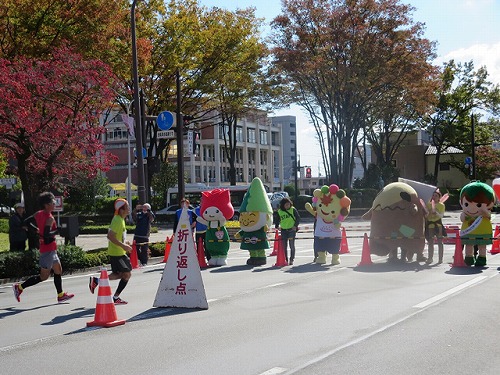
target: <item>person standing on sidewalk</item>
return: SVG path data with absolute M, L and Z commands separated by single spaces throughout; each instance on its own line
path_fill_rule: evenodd
M 24 204 L 18 203 L 14 205 L 15 212 L 9 219 L 9 235 L 10 251 L 23 251 L 26 249 L 27 231 L 28 230 L 24 222 L 25 218 L 25 209 Z
M 117 288 L 113 296 L 113 300 L 116 305 L 120 305 L 129 303 L 120 298 L 121 293 L 127 285 L 131 275 L 132 266 L 129 258 L 127 254 L 131 252 L 132 248 L 126 240 L 126 231 L 125 218 L 128 216 L 130 209 L 128 202 L 122 198 L 118 198 L 114 204 L 115 213 L 110 225 L 107 236 L 108 240 L 108 252 L 112 272 L 109 276 L 109 280 L 120 280 Z M 90 277 L 89 284 L 89 288 L 92 294 L 98 285 L 99 281 L 98 277 Z
M 20 303 L 20 296 L 24 289 L 37 284 L 48 279 L 52 270 L 54 283 L 57 293 L 57 300 L 59 303 L 67 301 L 75 296 L 73 294 L 69 294 L 63 291 L 62 284 L 62 268 L 60 260 L 57 254 L 56 234 L 58 233 L 58 229 L 52 213 L 55 203 L 55 198 L 53 194 L 49 192 L 40 193 L 39 199 L 39 203 L 41 210 L 37 212 L 27 220 L 32 226 L 37 228 L 39 236 L 39 246 L 40 256 L 39 263 L 41 268 L 38 276 L 32 276 L 22 283 L 17 283 L 13 285 L 13 290 L 16 300 Z
M 295 254 L 295 239 L 300 221 L 300 216 L 296 208 L 294 207 L 290 198 L 286 197 L 280 201 L 276 223 L 281 229 L 281 236 L 285 258 L 289 265 L 293 265 Z M 290 243 L 290 258 L 288 258 L 288 243 Z
M 134 235 L 134 239 L 139 262 L 140 262 L 141 266 L 146 266 L 148 261 L 150 229 L 151 229 L 151 223 L 155 220 L 155 216 L 151 211 L 151 206 L 147 202 L 142 205 L 137 205 L 133 213 L 133 218 L 136 224 Z

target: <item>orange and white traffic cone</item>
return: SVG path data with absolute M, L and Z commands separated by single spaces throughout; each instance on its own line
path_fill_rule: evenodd
M 460 236 L 459 229 L 455 230 L 456 241 L 455 252 L 453 258 L 453 262 L 450 267 L 467 267 L 467 265 L 464 261 L 464 257 L 463 252 Z
M 339 254 L 345 254 L 350 252 L 348 246 L 346 234 L 346 231 L 344 227 L 342 227 L 342 235 L 340 249 Z
M 200 238 L 198 240 L 197 252 L 198 260 L 200 268 L 208 268 L 209 266 L 206 261 L 205 254 L 205 250 L 203 244 L 203 240 L 204 239 Z
M 274 240 L 273 251 L 269 256 L 274 256 L 278 255 L 278 253 L 279 245 L 281 241 L 281 236 L 279 235 L 279 231 L 277 228 L 275 231 L 275 236 Z
M 284 249 L 281 238 L 281 235 L 278 242 L 277 258 L 276 262 L 274 266 L 276 267 L 280 267 L 287 266 L 288 264 L 288 262 L 286 261 Z
M 175 235 L 173 235 L 170 237 L 167 236 L 165 246 L 164 256 L 163 263 L 166 263 L 168 259 L 170 252 L 173 240 L 173 236 Z
M 133 269 L 135 269 L 139 268 L 138 259 L 137 249 L 136 245 L 136 241 L 134 239 L 132 246 L 132 250 L 130 254 L 130 261 Z
M 490 251 L 491 254 L 496 254 L 500 253 L 500 225 L 497 225 L 494 233 L 492 247 Z
M 358 266 L 363 266 L 372 265 L 373 263 L 371 259 L 371 254 L 369 244 L 368 237 L 366 233 L 364 233 L 364 239 L 363 244 L 361 261 L 358 264 Z
M 87 326 L 113 327 L 119 325 L 125 324 L 126 321 L 117 319 L 116 311 L 111 292 L 111 288 L 109 282 L 108 274 L 105 268 L 102 268 L 99 281 L 98 289 L 98 293 L 94 320 L 90 322 L 87 322 Z

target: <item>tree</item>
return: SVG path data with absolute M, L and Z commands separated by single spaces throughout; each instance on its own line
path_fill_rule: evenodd
M 141 69 L 142 82 L 146 103 L 150 113 L 157 114 L 162 110 L 176 111 L 176 76 L 178 72 L 181 90 L 181 112 L 192 117 L 191 124 L 198 128 L 206 126 L 209 121 L 218 118 L 224 127 L 230 128 L 229 134 L 225 131 L 226 141 L 226 152 L 232 166 L 230 173 L 235 184 L 234 152 L 236 145 L 236 138 L 232 136 L 236 130 L 236 120 L 252 107 L 261 103 L 267 83 L 262 69 L 267 52 L 265 45 L 260 40 L 258 28 L 262 21 L 255 17 L 255 10 L 251 8 L 232 12 L 215 7 L 210 9 L 202 6 L 195 0 L 170 1 L 165 14 L 159 15 L 153 31 L 149 34 L 151 49 L 150 59 Z M 150 140 L 147 162 L 156 157 L 165 160 L 171 141 L 157 138 L 157 129 L 154 122 L 149 122 L 145 131 Z
M 441 75 L 441 82 L 440 89 L 436 91 L 437 104 L 431 114 L 423 117 L 423 122 L 426 129 L 431 135 L 432 141 L 437 150 L 434 168 L 434 176 L 437 181 L 439 170 L 440 156 L 448 147 L 453 146 L 466 151 L 472 151 L 471 132 L 471 116 L 474 110 L 480 110 L 492 114 L 498 113 L 500 106 L 500 85 L 494 85 L 487 80 L 488 74 L 485 66 L 475 71 L 473 61 L 463 64 L 451 60 L 444 64 Z M 474 144 L 486 144 L 491 143 L 491 133 L 478 131 L 475 136 Z
M 163 208 L 167 201 L 167 191 L 168 189 L 177 185 L 177 177 L 176 179 L 177 166 L 173 164 L 166 163 L 162 163 L 160 168 L 160 172 L 153 177 L 151 186 L 154 192 L 152 203 L 154 207 Z
M 65 191 L 68 195 L 65 202 L 71 205 L 75 210 L 83 212 L 93 213 L 97 213 L 97 202 L 100 197 L 107 197 L 109 194 L 109 180 L 101 174 L 98 173 L 94 178 L 90 179 L 84 174 L 75 177 L 70 185 L 65 186 Z
M 432 72 L 429 62 L 433 56 L 434 45 L 422 37 L 423 26 L 412 21 L 409 15 L 413 8 L 402 4 L 397 0 L 363 1 L 345 0 L 283 0 L 283 14 L 274 19 L 272 40 L 275 46 L 272 50 L 275 56 L 275 65 L 281 70 L 292 86 L 299 104 L 308 112 L 315 128 L 323 158 L 327 179 L 342 186 L 351 186 L 354 152 L 360 141 L 360 131 L 370 125 L 368 114 L 376 115 L 377 121 L 400 115 L 401 108 L 392 108 L 395 113 L 383 108 L 383 103 L 390 104 L 389 97 L 412 91 L 408 98 L 415 94 L 415 83 L 422 79 L 427 80 L 426 72 Z
M 105 151 L 100 138 L 105 129 L 99 122 L 100 114 L 111 107 L 117 91 L 111 70 L 104 64 L 96 60 L 83 60 L 81 56 L 62 46 L 46 59 L 42 59 L 20 57 L 10 61 L 0 58 L 0 95 L 3 99 L 0 103 L 0 145 L 6 152 L 8 157 L 17 160 L 18 174 L 22 184 L 28 213 L 34 210 L 37 194 L 44 190 L 55 188 L 63 190 L 63 185 L 73 180 L 77 175 L 84 173 L 91 178 L 99 171 L 106 171 L 114 161 L 114 156 Z

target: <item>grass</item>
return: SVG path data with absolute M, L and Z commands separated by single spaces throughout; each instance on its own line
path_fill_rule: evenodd
M 4 252 L 9 250 L 9 238 L 7 233 L 0 233 L 0 252 Z

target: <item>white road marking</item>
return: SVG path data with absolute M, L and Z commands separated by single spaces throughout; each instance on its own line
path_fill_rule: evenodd
M 426 307 L 439 301 L 444 299 L 449 296 L 469 287 L 473 285 L 483 281 L 489 277 L 485 276 L 479 276 L 475 278 L 455 287 L 433 297 L 413 306 L 414 308 L 421 309 Z
M 258 375 L 272 375 L 284 373 L 287 369 L 280 367 L 275 367 L 273 368 L 268 370 Z

